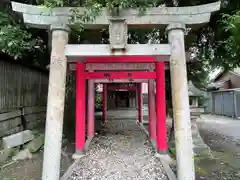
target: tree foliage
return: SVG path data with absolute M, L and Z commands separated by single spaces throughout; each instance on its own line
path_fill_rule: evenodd
M 221 10 L 213 15 L 209 24 L 197 30 L 192 30 L 186 37 L 186 50 L 195 55 L 193 58 L 193 62 L 188 64 L 188 77 L 199 87 L 203 86 L 207 79 L 209 73 L 215 68 L 222 67 L 226 69 L 239 66 L 240 51 L 239 46 L 240 39 L 239 30 L 239 14 L 240 2 L 235 0 L 222 0 L 222 5 Z M 77 6 L 84 6 L 88 8 L 84 15 L 79 15 L 78 11 L 73 11 L 73 18 L 77 18 L 82 20 L 82 23 L 78 24 L 74 27 L 70 36 L 70 42 L 79 43 L 87 40 L 93 43 L 108 43 L 108 33 L 106 30 L 94 31 L 87 30 L 79 32 L 77 29 L 83 30 L 83 23 L 87 21 L 91 21 L 101 14 L 101 8 L 106 7 L 114 13 L 116 9 L 122 9 L 130 7 L 138 8 L 140 12 L 144 13 L 145 9 L 149 7 L 168 6 L 185 6 L 205 4 L 216 1 L 217 0 L 15 0 L 23 3 L 43 5 L 48 7 Z M 22 21 L 13 13 L 11 11 L 9 4 L 10 1 L 4 0 L 4 6 L 0 6 L 4 11 L 1 10 L 0 17 L 0 45 L 1 51 L 11 56 L 16 59 L 44 59 L 44 64 L 47 64 L 49 54 L 46 48 L 47 44 L 48 34 L 46 31 L 38 30 L 25 27 Z M 138 29 L 129 31 L 129 43 L 145 43 L 149 42 L 156 43 L 167 43 L 167 37 L 163 29 L 143 30 Z
M 239 62 L 240 54 L 240 10 L 238 11 L 237 11 L 233 14 L 224 14 L 223 17 L 222 23 L 224 27 L 224 32 L 228 35 L 225 41 L 221 41 L 223 42 L 221 43 L 224 49 L 228 56 L 224 58 L 227 58 L 229 62 L 230 60 L 232 63 L 228 65 L 232 68 L 240 65 L 240 60 Z
M 44 42 L 39 38 L 33 38 L 32 34 L 11 18 L 8 13 L 7 13 L 3 11 L 1 12 L 0 13 L 0 48 L 2 52 L 7 54 L 15 59 L 23 58 L 23 57 L 28 55 L 28 53 L 33 53 L 37 50 L 39 50 L 41 46 L 40 45 Z
M 17 15 L 12 12 L 10 4 L 10 1 L 8 1 L 4 0 L 0 2 L 0 52 L 6 54 L 10 56 L 14 59 L 20 59 L 30 55 L 30 53 L 35 53 L 43 49 L 42 45 L 43 41 L 39 38 L 35 36 L 31 33 L 31 30 L 27 29 L 22 22 L 17 16 Z

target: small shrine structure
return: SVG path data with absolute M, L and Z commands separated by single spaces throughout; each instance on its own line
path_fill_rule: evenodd
M 150 139 L 156 142 L 158 153 L 163 154 L 167 151 L 166 126 L 166 112 L 164 76 L 165 62 L 169 61 L 171 76 L 172 90 L 173 112 L 175 123 L 175 137 L 177 156 L 177 171 L 179 180 L 194 180 L 195 177 L 189 101 L 184 38 L 186 28 L 197 28 L 209 22 L 211 13 L 220 10 L 220 2 L 203 5 L 188 7 L 157 7 L 147 9 L 144 15 L 139 15 L 138 9 L 128 9 L 120 10 L 118 15 L 113 15 L 106 9 L 92 22 L 88 22 L 84 24 L 84 29 L 97 29 L 108 28 L 110 44 L 68 44 L 68 37 L 70 30 L 69 25 L 78 21 L 72 22 L 70 19 L 74 8 L 68 7 L 62 7 L 50 9 L 45 9 L 40 6 L 30 5 L 12 2 L 12 10 L 22 14 L 24 22 L 31 27 L 47 29 L 51 30 L 51 38 L 52 44 L 48 96 L 46 126 L 42 180 L 59 180 L 63 122 L 67 61 L 71 67 L 76 69 L 76 147 L 75 158 L 80 158 L 84 152 L 84 146 L 94 137 L 94 83 L 104 83 L 104 98 L 103 123 L 106 119 L 106 90 L 109 82 L 120 83 L 135 83 L 138 95 L 138 122 L 142 124 L 142 109 L 141 82 L 148 82 L 149 90 L 149 115 Z M 128 34 L 128 28 L 165 28 L 168 35 L 169 43 L 165 44 L 127 44 Z M 85 139 L 85 129 L 86 113 L 88 118 L 87 121 L 88 130 L 86 143 Z M 86 9 L 83 7 L 77 7 L 79 13 L 84 13 Z M 88 88 L 88 97 L 86 100 L 86 79 Z M 156 98 L 154 92 L 154 80 L 156 83 Z M 86 101 L 88 101 L 88 111 L 86 112 Z

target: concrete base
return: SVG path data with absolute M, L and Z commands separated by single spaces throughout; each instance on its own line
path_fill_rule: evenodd
M 142 122 L 140 123 L 140 122 L 137 118 L 136 123 L 136 124 L 142 124 Z
M 73 159 L 76 160 L 80 159 L 85 156 L 85 155 L 84 151 L 77 150 L 72 156 Z
M 155 141 L 151 139 L 152 140 L 150 140 L 154 150 L 158 149 L 157 148 L 157 146 L 156 141 Z
M 143 123 L 138 123 L 147 136 L 149 137 L 149 133 L 148 132 L 144 126 Z
M 162 160 L 160 161 L 164 161 L 168 164 L 171 164 L 176 165 L 176 161 L 171 158 L 167 153 L 155 153 L 155 156 L 160 159 Z
M 88 136 L 87 140 L 85 144 L 85 151 L 88 151 L 89 147 L 90 144 L 93 138 L 94 137 Z
M 79 164 L 80 158 L 79 159 L 75 159 L 74 163 L 70 166 L 64 174 L 60 179 L 61 180 L 67 180 L 71 174 L 74 168 Z
M 161 162 L 165 171 L 166 172 L 169 179 L 170 180 L 177 180 L 177 178 L 173 171 L 172 170 L 170 166 L 170 164 L 174 164 L 171 162 L 173 161 L 171 157 L 167 154 L 162 154 L 156 153 L 155 155 Z
M 72 158 L 76 160 L 81 158 L 85 156 L 85 152 L 88 151 L 89 147 L 90 144 L 93 138 L 94 137 L 89 136 L 86 141 L 84 149 L 84 151 L 78 150 L 72 155 Z
M 32 131 L 28 130 L 26 130 L 15 134 L 13 134 L 9 136 L 3 138 L 2 137 L 3 141 L 4 148 L 11 148 L 22 145 L 34 139 L 34 135 L 33 135 Z

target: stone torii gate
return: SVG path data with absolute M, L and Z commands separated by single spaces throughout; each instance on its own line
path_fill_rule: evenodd
M 190 116 L 187 81 L 186 60 L 184 41 L 184 34 L 186 27 L 191 28 L 196 28 L 203 24 L 208 23 L 212 12 L 218 11 L 220 7 L 220 2 L 197 6 L 187 7 L 159 7 L 147 9 L 145 15 L 139 16 L 138 10 L 134 9 L 128 9 L 120 11 L 118 16 L 111 16 L 107 9 L 104 9 L 102 15 L 96 18 L 94 22 L 89 22 L 84 25 L 84 29 L 100 29 L 109 27 L 110 37 L 110 44 L 92 45 L 94 44 L 82 45 L 68 45 L 68 38 L 71 13 L 73 8 L 64 7 L 47 10 L 39 6 L 35 6 L 12 2 L 12 7 L 13 11 L 21 13 L 26 24 L 32 27 L 50 29 L 52 37 L 51 62 L 50 67 L 49 83 L 47 111 L 44 156 L 42 180 L 58 180 L 60 172 L 60 163 L 63 121 L 67 59 L 71 60 L 76 57 L 83 60 L 88 57 L 125 56 L 154 56 L 156 59 L 155 64 L 156 68 L 161 68 L 159 61 L 167 60 L 160 56 L 170 56 L 170 65 L 172 89 L 173 112 L 175 123 L 175 130 L 177 157 L 178 180 L 195 180 Z M 135 45 L 131 44 L 127 44 L 127 28 L 166 28 L 169 40 L 169 44 L 139 44 Z M 84 72 L 84 65 L 78 64 L 79 73 Z M 79 12 L 83 13 L 85 8 L 78 8 Z M 162 99 L 157 92 L 156 100 Z M 157 71 L 154 76 L 162 76 Z M 161 113 L 161 109 L 157 109 L 157 115 Z M 80 78 L 80 83 L 83 84 L 84 78 Z M 156 78 L 157 84 L 162 78 Z M 90 86 L 94 83 L 91 79 Z M 84 98 L 81 94 L 80 98 Z

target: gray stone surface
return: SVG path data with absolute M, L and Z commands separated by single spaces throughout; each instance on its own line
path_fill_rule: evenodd
M 14 150 L 15 149 L 10 148 L 6 148 L 1 150 L 0 151 L 0 164 L 4 163 L 7 159 L 8 160 L 9 157 L 13 154 Z
M 34 137 L 33 133 L 29 130 L 25 130 L 25 131 L 20 132 L 3 138 L 3 143 L 4 147 L 9 148 L 15 147 L 26 143 L 32 140 Z
M 220 1 L 203 5 L 196 6 L 182 7 L 160 7 L 148 8 L 146 14 L 151 15 L 180 15 L 187 14 L 191 15 L 198 14 L 210 13 L 216 11 L 220 8 Z M 64 7 L 56 8 L 52 9 L 41 6 L 38 6 L 20 3 L 14 2 L 12 2 L 12 9 L 17 12 L 31 14 L 36 14 L 48 16 L 52 15 L 56 16 L 60 16 L 66 15 L 68 16 L 72 14 L 71 10 L 74 8 L 68 7 Z M 118 13 L 122 16 L 140 15 L 139 14 L 139 10 L 137 9 L 133 9 L 129 9 L 123 10 Z M 87 9 L 77 7 L 79 11 L 79 13 L 83 13 Z M 103 12 L 105 12 L 102 14 L 107 15 L 108 14 L 108 10 L 104 8 Z
M 109 45 L 107 44 L 92 44 L 78 45 L 68 44 L 70 45 L 66 45 L 65 51 L 65 55 L 70 58 L 72 57 L 76 57 L 99 56 L 119 56 L 123 55 L 132 56 L 160 56 L 158 55 L 166 56 L 167 60 L 171 53 L 171 49 L 169 44 L 128 44 L 127 47 L 126 52 L 124 51 L 117 51 L 113 53 L 114 52 L 109 51 Z M 93 48 L 96 51 L 92 51 Z M 161 58 L 164 59 L 166 58 Z
M 44 142 L 44 135 L 42 135 L 38 136 L 38 137 L 34 139 L 26 145 L 26 149 L 28 149 L 31 153 L 35 153 L 36 152 L 43 146 Z
M 198 6 L 180 7 L 165 7 L 149 8 L 144 16 L 139 16 L 139 10 L 135 9 L 131 9 L 120 11 L 119 14 L 120 18 L 125 18 L 127 23 L 128 24 L 133 26 L 140 25 L 147 27 L 146 25 L 156 25 L 156 26 L 169 24 L 173 22 L 181 22 L 190 25 L 203 24 L 209 22 L 210 17 L 211 13 L 216 11 L 220 9 L 220 2 L 212 3 Z M 48 28 L 50 24 L 57 23 L 67 23 L 69 18 L 71 17 L 71 8 L 60 8 L 48 9 L 41 6 L 36 6 L 12 2 L 12 10 L 18 12 L 23 13 L 24 21 L 28 24 L 35 27 L 44 28 Z M 86 23 L 85 28 L 104 28 L 108 27 L 109 23 L 109 12 L 107 9 L 103 9 L 102 16 L 97 17 L 95 21 Z M 85 9 L 83 7 L 82 9 L 78 8 L 80 13 L 84 13 Z
M 79 163 L 74 170 L 68 180 L 93 179 L 98 180 L 156 180 L 154 179 L 162 180 L 166 180 L 168 179 L 164 171 L 160 161 L 155 156 L 150 143 L 147 138 L 143 131 L 141 130 L 140 126 L 136 124 L 135 117 L 136 113 L 132 111 L 119 111 L 115 112 L 109 112 L 110 117 L 115 114 L 115 118 L 120 115 L 124 116 L 122 120 L 112 118 L 107 122 L 106 127 L 106 131 L 104 131 L 94 138 L 90 146 L 90 148 L 85 157 L 82 158 Z M 130 119 L 131 112 L 133 113 Z
M 32 155 L 28 149 L 25 149 L 21 151 L 14 156 L 13 155 L 12 160 L 16 161 L 21 160 L 23 160 L 32 159 Z

